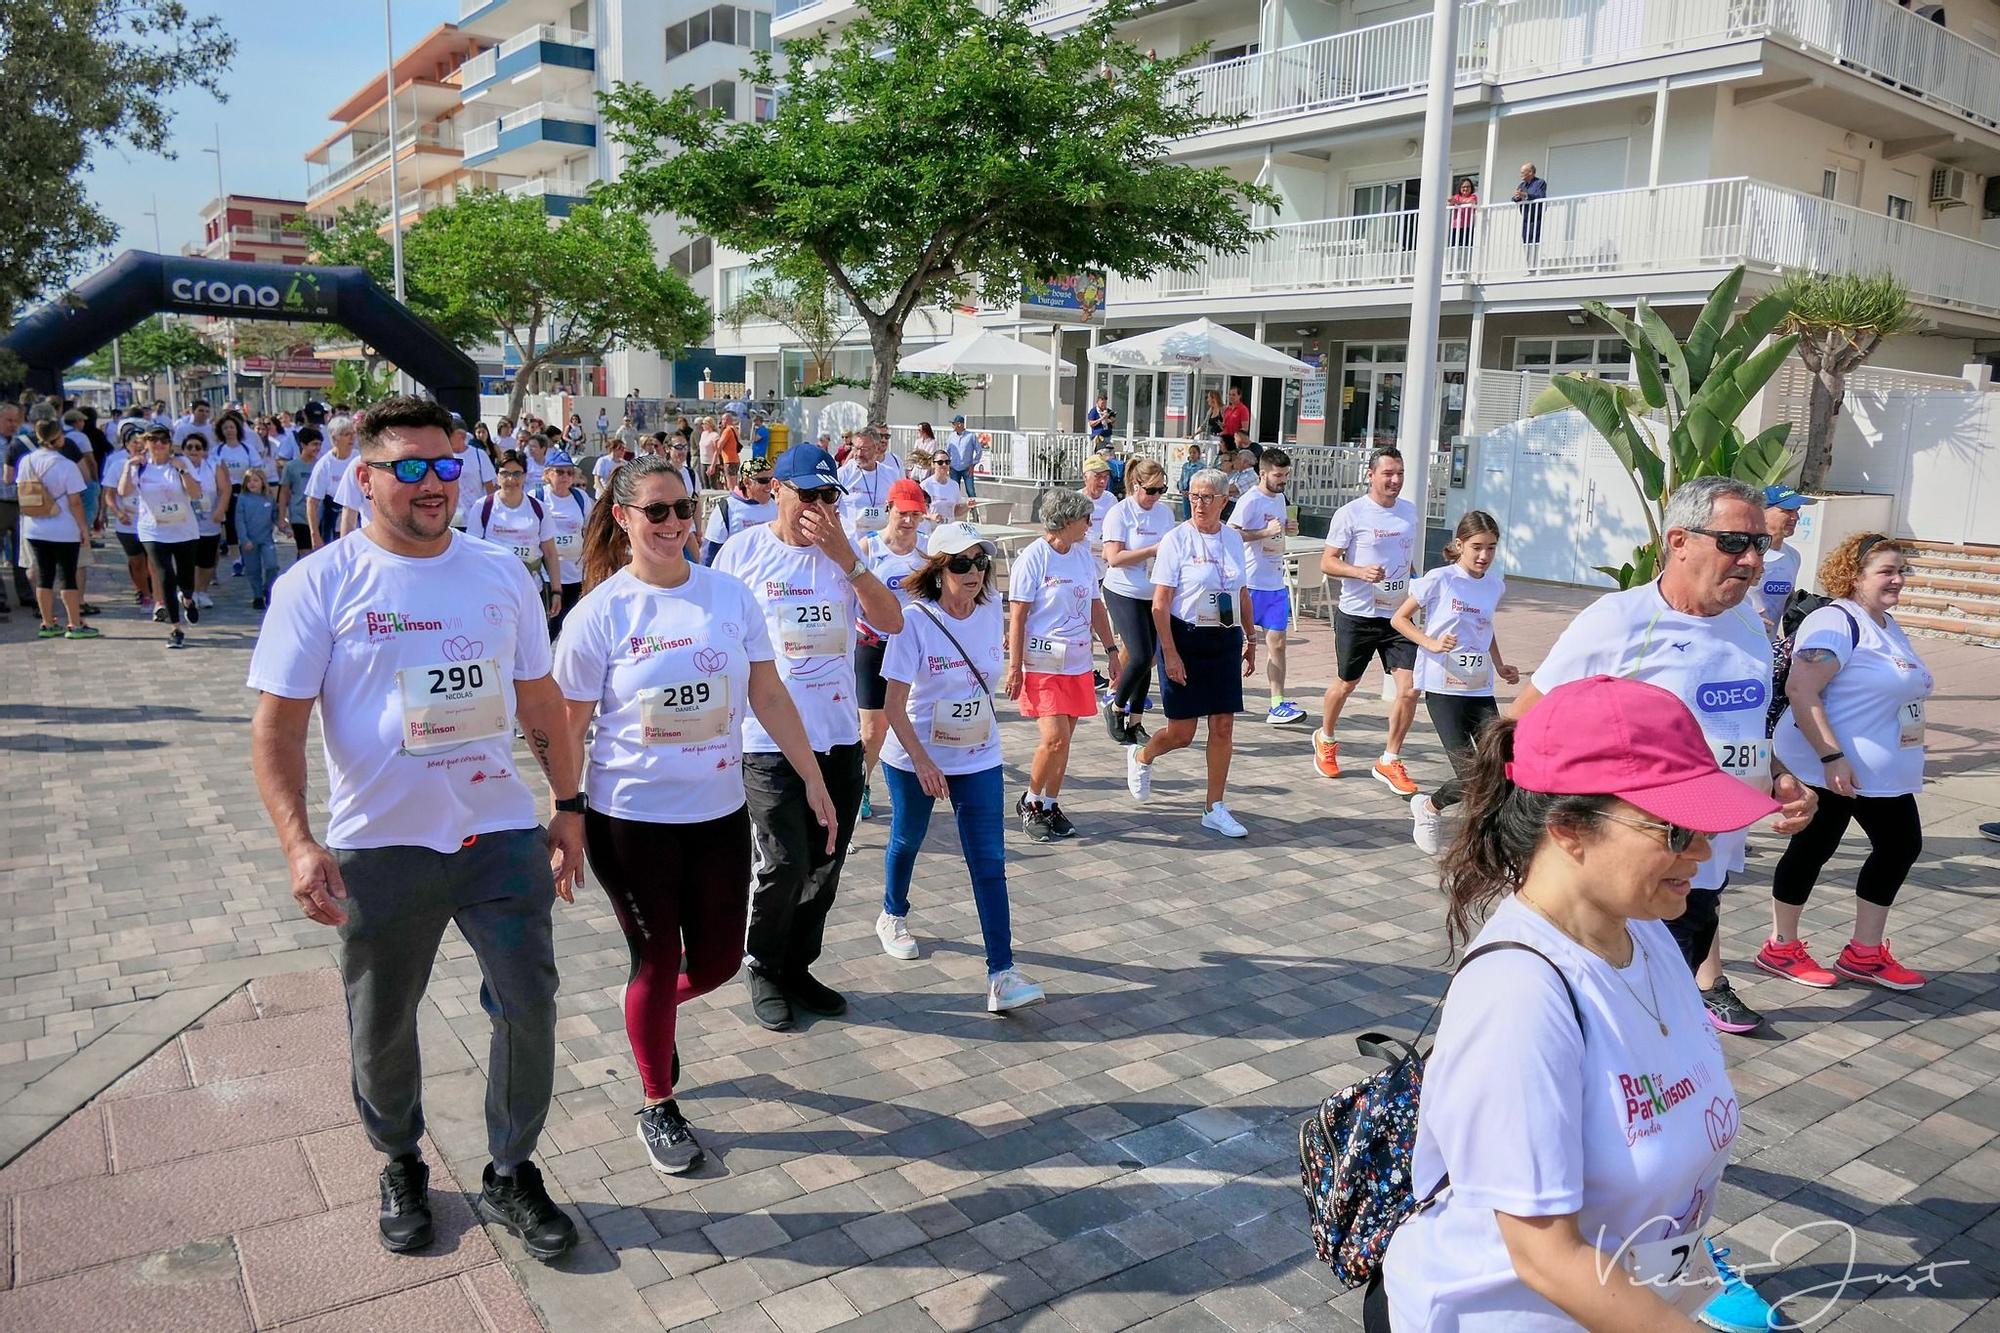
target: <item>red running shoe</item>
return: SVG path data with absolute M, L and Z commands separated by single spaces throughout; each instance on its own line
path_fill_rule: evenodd
M 1834 967 L 1840 973 L 1856 980 L 1873 983 L 1893 990 L 1906 991 L 1921 988 L 1928 980 L 1925 976 L 1898 963 L 1890 953 L 1889 943 L 1886 939 L 1881 946 L 1871 948 L 1850 940 L 1837 958 Z
M 1753 961 L 1761 969 L 1807 987 L 1819 989 L 1830 988 L 1837 984 L 1838 976 L 1819 965 L 1808 952 L 1802 940 L 1794 939 L 1782 945 L 1768 938 Z

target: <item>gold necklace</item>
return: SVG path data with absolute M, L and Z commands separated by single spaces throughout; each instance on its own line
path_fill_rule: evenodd
M 1657 985 L 1650 968 L 1650 954 L 1641 941 L 1632 938 L 1648 980 L 1652 1002 L 1650 1006 L 1638 996 L 1624 976 L 1624 970 L 1589 945 L 1554 919 L 1544 908 L 1518 890 L 1516 896 L 1556 929 L 1581 947 L 1605 960 L 1629 994 L 1657 1025 L 1662 1036 L 1670 1036 L 1670 1027 L 1662 1016 L 1657 994 Z

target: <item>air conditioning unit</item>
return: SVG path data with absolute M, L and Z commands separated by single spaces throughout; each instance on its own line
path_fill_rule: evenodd
M 1969 203 L 1969 174 L 1962 169 L 1951 167 L 1941 167 L 1933 170 L 1930 180 L 1929 202 L 1933 207 L 1945 208 L 1963 206 Z

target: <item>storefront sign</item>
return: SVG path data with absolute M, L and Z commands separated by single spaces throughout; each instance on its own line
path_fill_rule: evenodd
M 1326 377 L 1322 359 L 1319 355 L 1306 355 L 1299 358 L 1315 368 L 1313 374 L 1305 378 L 1301 385 L 1298 421 L 1300 425 L 1324 425 L 1325 415 Z
M 1168 377 L 1167 394 L 1165 408 L 1165 418 L 1169 421 L 1185 421 L 1187 417 L 1189 388 L 1189 377 L 1184 374 L 1173 374 Z
M 1023 282 L 1015 317 L 1028 322 L 1045 322 L 1083 326 L 1102 324 L 1105 303 L 1106 279 L 1103 272 L 1087 272 L 1064 275 L 1041 282 Z

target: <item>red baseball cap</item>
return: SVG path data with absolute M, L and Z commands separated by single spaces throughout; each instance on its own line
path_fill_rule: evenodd
M 929 500 L 919 483 L 903 477 L 894 482 L 889 489 L 887 496 L 889 506 L 899 511 L 921 513 L 929 509 Z
M 1522 789 L 1546 794 L 1615 796 L 1658 818 L 1707 834 L 1738 830 L 1782 809 L 1779 802 L 1721 770 L 1692 714 L 1677 696 L 1653 684 L 1599 675 L 1563 684 L 1539 700 L 1517 723 L 1507 777 Z

